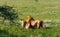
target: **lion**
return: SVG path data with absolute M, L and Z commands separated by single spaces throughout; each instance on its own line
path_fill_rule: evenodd
M 27 16 L 26 19 L 26 28 L 29 27 L 27 28 L 32 28 L 31 21 L 31 20 L 35 20 L 30 16 Z
M 29 29 L 30 28 L 34 28 L 36 26 L 38 28 L 42 27 L 43 25 L 43 21 L 39 20 L 36 20 L 31 17 L 32 16 L 28 16 L 27 15 L 26 20 L 22 19 L 20 21 L 23 29 L 24 28 Z
M 27 28 L 25 29 L 34 28 L 36 26 L 38 28 L 42 27 L 43 25 L 42 26 L 43 22 L 39 20 L 31 20 L 31 22 L 26 24 L 26 21 L 23 19 L 20 20 L 20 21 L 22 28 Z
M 37 28 L 43 27 L 43 21 L 39 20 L 32 19 L 34 18 L 30 16 L 27 16 L 26 19 L 26 25 L 27 23 L 26 27 L 29 23 L 29 27 L 35 28 L 33 27 L 37 26 Z

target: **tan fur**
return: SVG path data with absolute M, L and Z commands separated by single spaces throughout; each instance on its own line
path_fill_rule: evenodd
M 20 20 L 20 21 L 22 28 L 24 28 L 29 29 L 30 23 L 27 23 L 26 25 L 26 21 L 23 19 Z
M 34 26 L 32 27 L 37 26 L 38 29 L 40 25 L 40 20 L 31 20 L 31 25 Z
M 33 17 L 29 16 L 27 16 L 26 18 L 26 22 L 27 26 L 26 24 L 27 27 L 29 23 L 29 26 L 35 27 L 36 25 L 38 29 L 42 24 L 42 21 L 38 20 L 34 20 Z M 31 23 L 31 24 L 30 25 L 30 23 Z
M 20 19 L 19 21 L 21 24 L 22 28 L 24 28 L 25 22 L 25 20 L 24 19 Z
M 32 26 L 33 27 L 37 26 L 35 27 L 39 28 L 41 25 L 41 21 L 39 20 L 34 20 L 31 16 L 27 16 L 26 19 L 27 20 L 20 20 L 22 24 L 22 27 L 28 29 Z

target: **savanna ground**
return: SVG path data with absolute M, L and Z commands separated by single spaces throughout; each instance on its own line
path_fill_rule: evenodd
M 26 19 L 26 16 L 29 15 L 30 15 L 35 19 L 45 20 L 46 19 L 52 20 L 52 22 L 47 22 L 43 24 L 47 24 L 49 27 L 42 28 L 38 29 L 31 29 L 25 30 L 27 29 L 22 29 L 21 24 L 19 25 L 15 23 L 13 25 L 9 25 L 9 23 L 7 22 L 3 24 L 2 23 L 0 20 L 0 37 L 60 37 L 60 0 L 38 0 L 37 2 L 34 0 L 0 0 L 0 5 L 7 5 L 15 7 L 18 12 L 17 12 L 19 16 L 19 19 L 23 18 Z M 1 18 L 0 18 L 1 21 L 3 19 Z

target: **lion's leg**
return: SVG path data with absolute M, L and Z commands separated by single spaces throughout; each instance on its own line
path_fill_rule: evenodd
M 40 28 L 40 24 L 41 23 L 37 22 L 37 28 Z
M 39 24 L 37 24 L 37 28 L 39 28 Z
M 28 29 L 29 29 L 30 25 L 30 23 L 29 23 L 27 24 L 26 24 L 25 28 Z

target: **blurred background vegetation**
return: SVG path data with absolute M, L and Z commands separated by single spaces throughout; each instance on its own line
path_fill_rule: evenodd
M 3 15 L 4 17 L 3 18 L 2 17 L 0 17 L 0 20 L 3 20 L 3 18 L 9 17 L 8 20 L 5 19 L 7 22 L 2 23 L 2 21 L 0 21 L 0 37 L 60 37 L 60 0 L 0 0 L 0 9 L 1 9 L 0 11 L 0 16 L 1 16 L 1 14 L 2 12 L 5 14 Z M 16 20 L 13 16 L 14 21 L 21 19 L 21 18 L 26 19 L 26 17 L 27 15 L 31 15 L 35 19 L 45 20 L 46 19 L 52 20 L 52 22 L 47 22 L 46 24 L 48 24 L 50 26 L 45 28 L 40 28 L 40 29 L 28 29 L 27 31 L 26 29 L 22 29 L 21 24 L 18 24 L 17 22 L 13 22 L 11 26 L 10 23 L 7 21 L 10 20 L 11 17 L 9 17 L 9 15 L 8 16 L 5 13 L 9 13 L 9 12 L 13 14 L 12 17 L 14 14 L 17 14 L 18 16 Z M 3 12 L 3 10 L 1 9 L 2 6 L 4 8 L 5 7 L 5 11 Z M 6 10 L 7 9 L 7 12 L 5 12 Z M 7 6 L 8 6 L 8 9 L 7 9 Z M 12 10 L 12 12 L 10 12 Z M 1 11 L 2 10 L 2 12 Z M 11 7 L 11 8 L 10 8 Z M 56 26 L 57 25 L 57 26 Z

